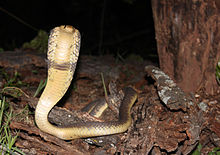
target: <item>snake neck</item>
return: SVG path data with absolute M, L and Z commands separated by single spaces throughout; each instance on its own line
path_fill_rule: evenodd
M 71 82 L 74 73 L 78 58 L 80 46 L 80 42 L 81 38 L 79 31 L 71 26 L 62 25 L 53 29 L 50 34 L 48 44 L 48 50 L 47 54 L 48 62 L 48 73 L 47 84 L 39 100 L 35 113 L 35 120 L 38 127 L 45 132 L 50 133 L 53 135 L 56 135 L 56 132 L 59 133 L 59 129 L 48 122 L 48 114 L 54 106 L 63 96 L 66 92 Z
M 71 73 L 66 71 L 55 69 L 52 70 L 54 71 L 50 73 L 49 78 L 48 76 L 47 84 L 39 100 L 38 104 L 36 108 L 35 115 L 35 120 L 38 127 L 44 131 L 48 133 L 54 132 L 58 132 L 57 131 L 56 127 L 55 127 L 49 123 L 48 119 L 48 115 L 50 111 L 55 105 L 63 96 L 67 90 L 71 82 L 72 78 L 72 77 Z

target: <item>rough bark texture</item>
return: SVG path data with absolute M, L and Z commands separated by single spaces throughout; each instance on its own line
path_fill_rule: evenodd
M 160 68 L 172 78 L 176 81 L 179 86 L 186 92 L 194 92 L 204 88 L 207 94 L 213 94 L 217 92 L 218 87 L 215 76 L 215 68 L 220 56 L 220 30 L 219 32 L 220 24 L 220 2 L 217 0 L 173 0 L 169 1 L 165 0 L 152 0 L 152 5 L 155 27 L 157 46 L 159 56 Z

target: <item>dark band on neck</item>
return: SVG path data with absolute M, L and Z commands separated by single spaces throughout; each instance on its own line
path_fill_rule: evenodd
M 51 62 L 53 63 L 49 63 L 49 67 L 51 67 L 58 70 L 66 71 L 70 70 L 71 66 L 70 68 L 71 64 L 69 62 L 67 63 L 63 63 L 59 64 L 55 62 Z
M 51 68 L 64 71 L 70 71 L 74 72 L 76 67 L 76 63 L 68 63 L 70 62 L 66 63 L 59 64 L 53 61 L 51 63 L 49 60 L 48 64 L 48 68 Z

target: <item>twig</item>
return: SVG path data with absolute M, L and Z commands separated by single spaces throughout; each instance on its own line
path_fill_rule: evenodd
M 35 31 L 40 31 L 38 29 L 31 25 L 26 22 L 20 18 L 18 17 L 6 10 L 1 7 L 0 6 L 0 10 L 8 15 L 16 20 L 30 28 Z
M 18 90 L 24 94 L 27 98 L 30 98 L 29 95 L 28 95 L 21 89 L 17 87 L 6 87 L 2 89 L 2 93 L 3 92 L 7 89 L 14 89 Z
M 103 73 L 101 73 L 101 77 L 103 85 L 105 95 L 106 103 L 108 101 L 108 97 L 107 90 L 105 85 Z

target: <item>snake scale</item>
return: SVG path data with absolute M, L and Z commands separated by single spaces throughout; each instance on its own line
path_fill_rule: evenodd
M 84 122 L 76 123 L 70 127 L 58 127 L 51 124 L 48 120 L 48 114 L 50 111 L 63 96 L 66 92 L 72 80 L 73 75 L 75 70 L 78 58 L 80 46 L 81 37 L 79 31 L 71 26 L 67 25 L 68 26 L 63 25 L 53 29 L 50 34 L 48 44 L 48 51 L 47 55 L 48 59 L 48 72 L 47 83 L 45 88 L 38 102 L 35 113 L 35 121 L 38 127 L 43 131 L 50 134 L 55 136 L 61 139 L 67 140 L 86 137 L 90 137 L 120 133 L 126 131 L 129 126 L 130 126 L 131 122 L 130 110 L 137 98 L 137 94 L 135 90 L 128 86 L 125 90 L 125 95 L 123 100 L 119 109 L 119 117 L 118 121 L 102 122 Z

